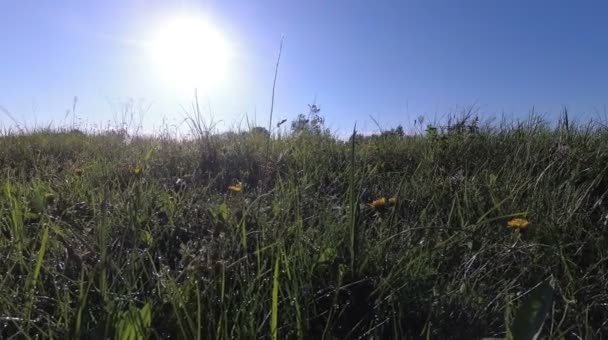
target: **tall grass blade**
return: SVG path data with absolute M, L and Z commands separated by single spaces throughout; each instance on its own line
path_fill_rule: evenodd
M 270 327 L 271 335 L 272 340 L 278 340 L 278 302 L 279 282 L 279 278 L 280 258 L 278 255 L 275 260 L 273 278 L 272 296 L 271 319 Z
M 34 292 L 39 275 L 46 250 L 46 246 L 48 238 L 48 226 L 45 226 L 43 232 L 41 240 L 40 247 L 38 251 L 34 268 L 30 275 L 26 285 L 26 291 L 28 295 L 27 313 L 26 318 L 28 327 L 30 323 L 31 314 L 34 302 Z
M 41 240 L 40 247 L 38 251 L 35 264 L 34 269 L 29 280 L 27 290 L 29 291 L 34 289 L 39 276 L 42 264 L 46 250 L 46 247 L 48 239 L 48 226 L 44 226 L 43 232 Z
M 74 338 L 78 339 L 81 338 L 82 330 L 83 313 L 86 307 L 88 294 L 93 283 L 93 281 L 89 280 L 85 288 L 85 272 L 83 267 L 80 274 L 79 286 L 78 307 L 74 328 Z
M 276 63 L 274 75 L 272 91 L 271 102 L 269 121 L 268 136 L 266 152 L 266 161 L 268 161 L 269 154 L 270 150 L 270 142 L 272 134 L 272 123 L 274 108 L 275 96 L 276 84 L 278 75 L 278 71 L 283 47 L 284 38 L 282 35 L 279 50 L 279 52 Z
M 356 173 L 355 164 L 356 135 L 356 124 L 353 130 L 351 145 L 350 160 L 351 164 L 349 178 L 349 189 L 350 223 L 350 237 L 349 241 L 350 263 L 350 267 L 351 273 L 355 273 L 357 261 L 356 260 L 356 246 L 358 241 L 356 217 L 357 207 L 357 202 L 355 178 Z

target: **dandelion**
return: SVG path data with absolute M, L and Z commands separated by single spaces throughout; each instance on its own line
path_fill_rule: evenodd
M 142 167 L 137 166 L 132 169 L 132 173 L 135 175 L 137 175 L 141 174 L 142 169 L 140 168 Z
M 507 222 L 507 226 L 515 230 L 525 230 L 528 228 L 529 222 L 528 220 L 521 218 L 516 218 Z
M 370 206 L 376 209 L 380 209 L 384 207 L 387 203 L 387 201 L 385 197 L 381 197 L 381 198 L 375 200 L 370 203 Z
M 239 184 L 229 186 L 228 189 L 229 191 L 233 192 L 237 192 L 237 193 L 242 191 L 242 187 L 240 183 L 237 183 Z

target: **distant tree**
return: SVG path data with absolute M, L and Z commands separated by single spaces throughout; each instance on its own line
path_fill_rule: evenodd
M 465 112 L 459 117 L 449 117 L 448 124 L 446 128 L 447 134 L 452 135 L 477 134 L 479 131 L 479 117 L 473 114 L 472 109 Z
M 371 136 L 365 136 L 360 134 L 356 134 L 355 136 L 354 134 L 355 140 L 355 142 L 360 142 L 371 139 Z M 348 138 L 348 143 L 352 143 L 353 141 L 353 135 L 350 135 L 349 140 Z
M 395 134 L 401 137 L 405 136 L 404 135 L 404 130 L 402 126 L 403 125 L 398 125 L 397 128 L 394 129 Z
M 269 131 L 265 128 L 263 127 L 259 127 L 253 127 L 250 132 L 253 134 L 259 134 L 263 135 L 268 136 L 270 135 Z
M 405 135 L 403 127 L 400 125 L 396 126 L 398 127 L 385 131 L 382 132 L 381 136 L 388 137 L 393 136 L 398 137 L 402 137 Z
M 308 115 L 303 114 L 299 114 L 297 118 L 292 122 L 291 126 L 292 132 L 304 132 L 315 133 L 317 134 L 326 132 L 324 125 L 325 119 L 320 114 L 321 108 L 315 104 L 309 105 L 309 111 Z

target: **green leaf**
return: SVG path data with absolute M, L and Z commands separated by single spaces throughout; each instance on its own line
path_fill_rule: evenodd
M 45 205 L 44 196 L 43 194 L 39 192 L 35 192 L 32 196 L 29 203 L 29 207 L 31 211 L 35 214 L 39 214 L 43 212 L 45 209 Z
M 337 254 L 336 249 L 332 247 L 326 247 L 324 248 L 323 248 L 319 256 L 318 262 L 321 263 L 325 263 L 330 262 L 334 260 Z
M 121 318 L 118 323 L 118 330 L 115 339 L 120 340 L 142 340 L 146 338 L 147 331 L 150 327 L 152 318 L 151 305 L 148 303 L 138 310 L 132 307 L 121 314 Z
M 148 303 L 141 308 L 139 312 L 140 316 L 141 324 L 144 329 L 146 329 L 150 327 L 152 319 L 151 305 Z
M 154 152 L 154 147 L 150 147 L 147 152 L 144 158 L 144 162 L 147 162 L 150 158 L 152 154 L 153 150 Z
M 218 209 L 219 213 L 219 216 L 225 221 L 227 221 L 230 215 L 230 210 L 228 206 L 224 201 L 223 203 L 219 205 Z
M 153 237 L 149 230 L 143 230 L 141 236 L 142 241 L 143 241 L 146 245 L 151 246 L 153 242 Z
M 517 310 L 512 324 L 507 330 L 507 339 L 512 340 L 533 340 L 537 339 L 542 329 L 545 319 L 550 311 L 553 300 L 553 296 L 554 290 L 549 280 L 546 280 L 532 291 L 524 300 Z

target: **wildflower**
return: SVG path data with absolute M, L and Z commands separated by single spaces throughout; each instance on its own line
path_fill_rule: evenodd
M 240 183 L 237 183 L 239 184 L 229 186 L 228 189 L 229 191 L 234 192 L 240 192 L 242 191 L 242 187 Z
M 507 222 L 507 226 L 515 230 L 525 230 L 528 228 L 529 222 L 528 220 L 521 218 L 516 218 Z
M 392 197 L 388 199 L 388 205 L 391 206 L 395 206 L 397 203 L 397 197 Z
M 141 174 L 142 169 L 140 168 L 142 167 L 137 166 L 132 169 L 132 173 L 135 175 L 137 175 Z
M 76 168 L 74 171 L 75 175 L 78 176 L 82 176 L 84 173 L 83 169 L 79 168 Z
M 385 197 L 381 197 L 381 198 L 375 200 L 370 203 L 370 206 L 376 209 L 380 209 L 384 207 L 387 203 L 387 201 Z

